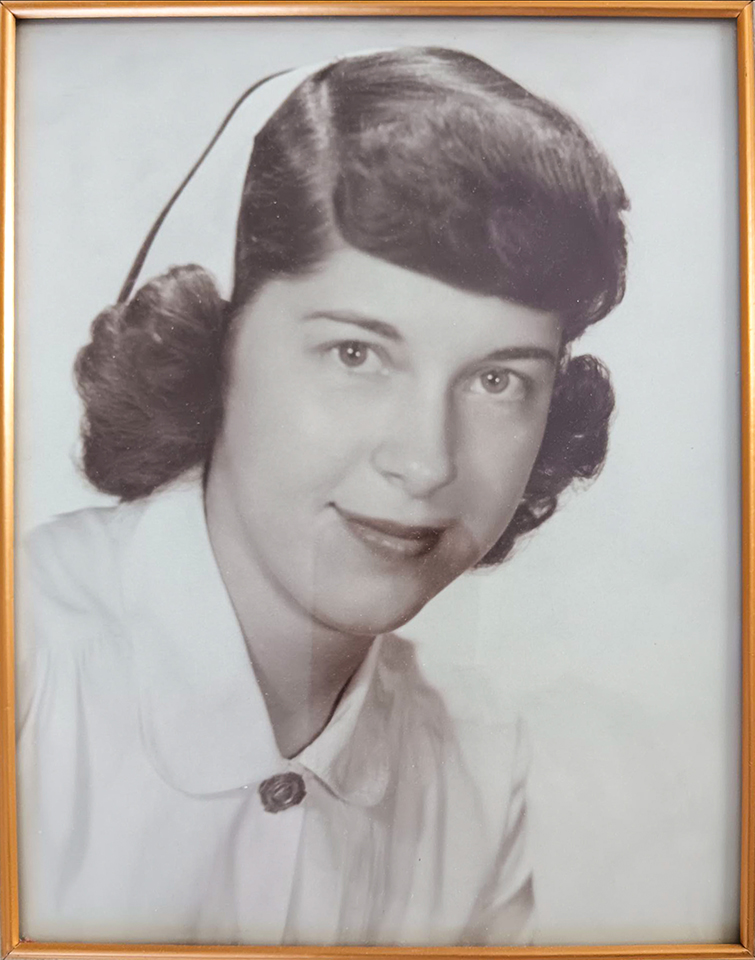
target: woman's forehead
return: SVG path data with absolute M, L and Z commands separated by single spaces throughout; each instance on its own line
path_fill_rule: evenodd
M 294 323 L 327 322 L 354 326 L 386 339 L 411 345 L 431 341 L 440 349 L 461 350 L 534 345 L 558 354 L 561 335 L 560 322 L 555 314 L 493 296 L 460 289 L 435 278 L 388 262 L 350 247 L 333 252 L 309 274 L 292 278 L 279 278 L 264 285 L 250 306 L 257 318 L 271 312 Z

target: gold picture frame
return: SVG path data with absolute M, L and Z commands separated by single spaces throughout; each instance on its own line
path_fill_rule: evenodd
M 753 60 L 753 0 L 437 0 L 238 0 L 232 3 L 201 0 L 0 0 L 0 129 L 2 133 L 0 172 L 2 347 L 2 438 L 0 499 L 2 542 L 0 553 L 0 609 L 2 640 L 0 651 L 0 952 L 1 958 L 143 958 L 225 960 L 232 958 L 417 957 L 469 958 L 474 957 L 538 958 L 673 958 L 755 958 L 755 642 L 752 635 L 755 628 L 755 367 L 755 68 Z M 637 945 L 460 948 L 312 947 L 196 946 L 133 944 L 40 943 L 20 939 L 19 914 L 14 706 L 14 289 L 15 39 L 17 23 L 25 19 L 183 17 L 370 17 L 387 15 L 421 17 L 440 16 L 698 18 L 726 18 L 736 20 L 738 54 L 740 300 L 741 310 L 742 597 L 742 689 L 740 943 L 724 944 L 689 943 Z

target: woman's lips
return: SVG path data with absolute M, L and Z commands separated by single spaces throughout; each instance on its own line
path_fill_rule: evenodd
M 437 546 L 446 526 L 412 526 L 356 514 L 334 505 L 336 511 L 341 517 L 352 534 L 377 553 L 394 558 L 413 558 L 425 555 Z

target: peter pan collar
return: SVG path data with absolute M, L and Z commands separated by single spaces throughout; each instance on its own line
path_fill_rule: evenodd
M 215 560 L 206 527 L 202 485 L 193 481 L 153 496 L 143 509 L 124 556 L 124 607 L 137 665 L 143 743 L 148 756 L 162 778 L 177 789 L 192 795 L 218 794 L 251 785 L 290 768 L 293 763 L 280 755 L 240 627 Z M 332 792 L 345 801 L 366 806 L 377 804 L 385 793 L 390 775 L 388 735 L 392 693 L 382 682 L 380 666 L 381 638 L 377 638 L 343 695 L 327 727 L 294 761 L 317 776 Z

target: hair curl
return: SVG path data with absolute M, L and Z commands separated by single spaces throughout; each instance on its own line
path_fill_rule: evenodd
M 173 269 L 143 286 L 131 302 L 104 309 L 93 322 L 90 343 L 79 352 L 75 366 L 75 375 L 86 412 L 83 428 L 83 468 L 88 479 L 100 490 L 129 501 L 142 497 L 210 457 L 222 411 L 221 366 L 227 309 L 211 277 L 202 268 L 192 265 Z
M 85 411 L 82 431 L 84 473 L 98 489 L 129 501 L 147 495 L 195 466 L 207 466 L 222 418 L 224 379 L 232 318 L 269 279 L 305 274 L 343 244 L 470 291 L 499 297 L 560 315 L 566 346 L 621 301 L 625 287 L 626 245 L 622 215 L 629 203 L 610 163 L 571 118 L 471 55 L 425 47 L 338 61 L 302 83 L 256 137 L 243 194 L 237 232 L 234 290 L 229 304 L 221 298 L 211 277 L 199 266 L 176 267 L 147 283 L 130 302 L 106 309 L 93 321 L 91 341 L 79 354 L 75 372 Z M 594 357 L 565 360 L 558 374 L 544 439 L 522 501 L 504 535 L 481 563 L 486 566 L 504 560 L 518 537 L 536 528 L 554 513 L 559 496 L 573 480 L 596 477 L 605 458 L 613 395 L 607 371 Z

